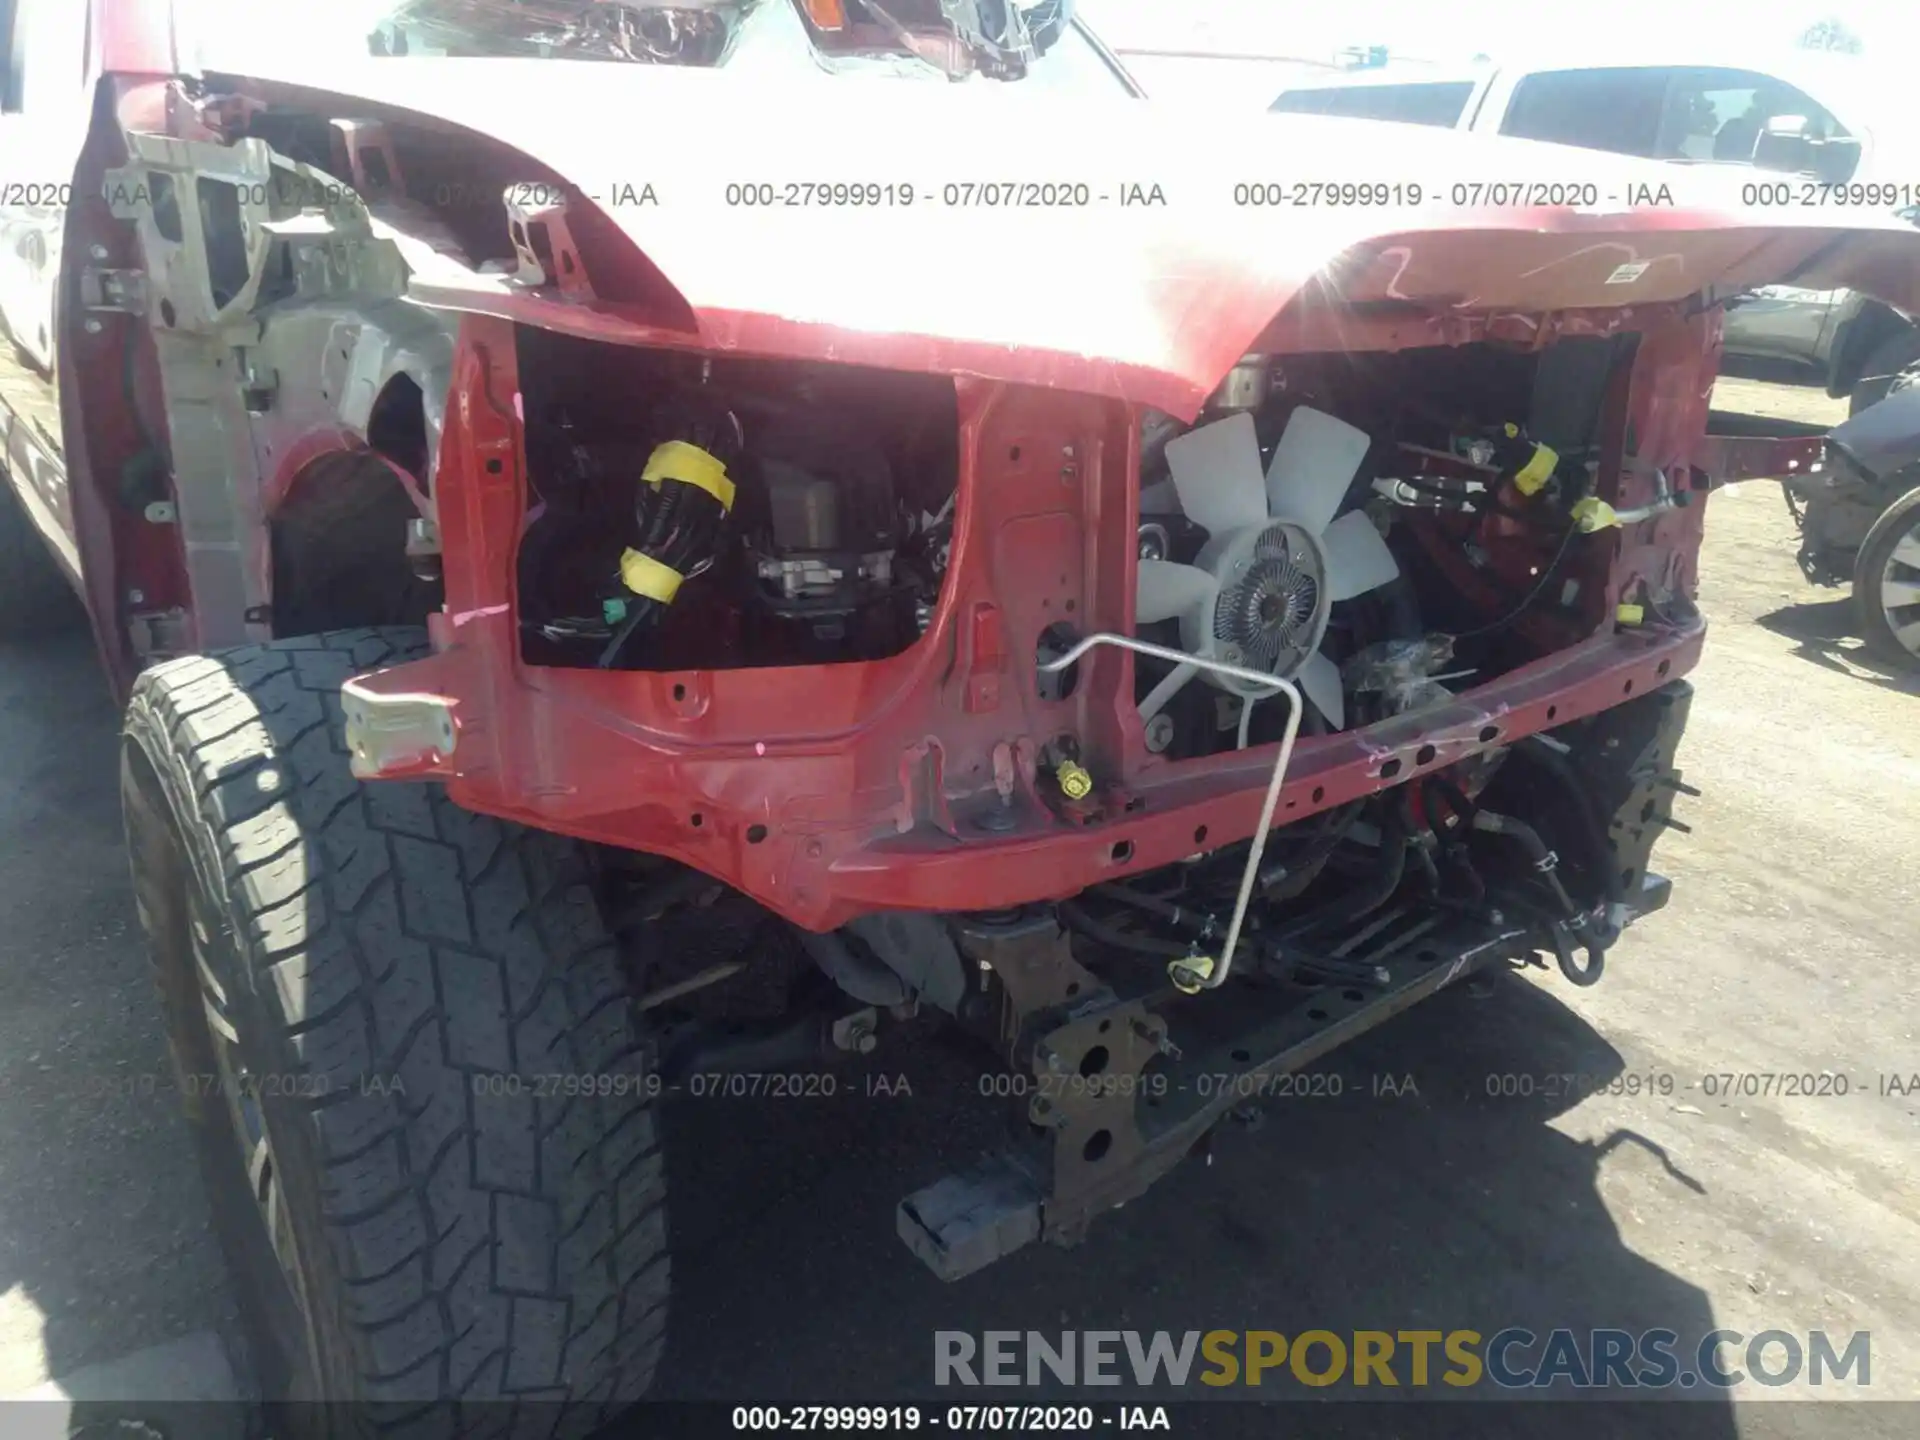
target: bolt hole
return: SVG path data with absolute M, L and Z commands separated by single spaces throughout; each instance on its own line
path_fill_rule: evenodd
M 1072 599 L 1067 599 L 1064 604 L 1064 610 L 1069 613 L 1075 612 L 1076 608 L 1076 602 Z
M 672 688 L 672 697 L 677 702 L 685 700 L 687 695 L 686 686 L 682 683 L 676 683 Z
M 703 814 L 699 812 L 694 812 L 690 818 L 690 823 L 692 827 L 699 828 L 703 826 L 704 822 L 704 818 Z
M 1623 693 L 1629 695 L 1633 693 L 1634 687 L 1634 681 L 1629 679 L 1625 683 L 1623 689 Z
M 1016 462 L 1020 460 L 1022 453 L 1021 446 L 1015 445 L 1009 450 L 1009 459 Z
M 1480 730 L 1478 738 L 1481 743 L 1489 743 L 1498 738 L 1500 732 L 1498 726 L 1488 725 Z
M 1667 660 L 1662 660 L 1657 667 L 1657 674 L 1662 677 L 1668 676 L 1671 668 L 1671 662 Z
M 1423 948 L 1418 953 L 1418 957 L 1421 961 L 1431 963 L 1437 961 L 1441 958 L 1438 951 L 1431 948 Z
M 1433 745 L 1429 744 L 1420 747 L 1415 756 L 1415 765 L 1423 767 L 1432 763 L 1436 757 L 1437 751 Z
M 1557 716 L 1557 706 L 1550 705 L 1546 713 L 1546 717 L 1548 721 L 1554 720 Z
M 1077 996 L 1080 992 L 1082 987 L 1079 982 L 1070 982 L 1066 988 L 1066 995 L 1070 998 Z
M 1238 1063 L 1249 1063 L 1251 1059 L 1250 1052 L 1244 1049 L 1238 1048 L 1230 1052 L 1232 1060 Z
M 1111 1020 L 1102 1020 L 1098 1027 L 1098 1032 L 1104 1034 L 1110 1032 L 1112 1024 Z
M 1391 779 L 1397 776 L 1401 768 L 1401 762 L 1397 757 L 1386 761 L 1381 767 L 1380 776 L 1384 779 Z
M 168 328 L 173 328 L 176 323 L 176 311 L 170 300 L 162 299 L 160 306 L 160 312 L 164 325 Z
M 1197 845 L 1203 844 L 1206 841 L 1209 831 L 1207 826 L 1203 824 L 1197 827 L 1193 833 L 1193 843 Z
M 1328 1018 L 1328 1012 L 1318 1007 L 1308 1010 L 1308 1018 L 1313 1020 L 1320 1021 Z
M 768 832 L 766 827 L 760 824 L 756 824 L 749 827 L 746 833 L 748 843 L 757 845 L 763 842 L 767 837 Z
M 1122 841 L 1113 845 L 1110 852 L 1111 860 L 1116 863 L 1125 863 L 1131 860 L 1134 854 L 1134 844 L 1130 841 Z
M 1320 803 L 1324 798 L 1325 793 L 1324 787 L 1316 786 L 1313 791 L 1311 798 L 1314 803 Z
M 1087 1051 L 1083 1057 L 1079 1067 L 1080 1074 L 1084 1077 L 1096 1076 L 1105 1070 L 1109 1062 L 1109 1052 L 1105 1046 L 1097 1045 Z
M 1640 819 L 1642 823 L 1649 822 L 1653 817 L 1656 807 L 1655 802 L 1650 799 L 1643 804 L 1640 813 Z
M 1364 993 L 1354 989 L 1347 989 L 1342 992 L 1342 998 L 1352 1002 L 1362 1002 L 1365 998 Z
M 494 475 L 502 473 L 504 467 L 502 461 L 497 457 L 488 459 L 485 466 L 487 473 Z
M 1099 1161 L 1106 1155 L 1111 1147 L 1112 1137 L 1110 1131 L 1103 1129 L 1096 1132 L 1088 1139 L 1083 1147 L 1083 1159 L 1090 1163 Z

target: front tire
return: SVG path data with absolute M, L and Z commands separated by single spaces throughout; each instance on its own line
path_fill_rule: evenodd
M 436 786 L 355 782 L 342 744 L 338 690 L 345 677 L 423 653 L 420 631 L 360 630 L 173 661 L 138 678 L 126 717 L 121 782 L 139 913 L 152 950 L 179 1081 L 206 1167 L 210 1196 L 262 1356 L 264 1388 L 281 1397 L 359 1403 L 300 1407 L 299 1419 L 328 1435 L 415 1434 L 458 1435 L 483 1419 L 460 1404 L 487 1400 L 487 1433 L 578 1436 L 647 1391 L 662 1347 L 668 1274 L 662 1164 L 652 1103 L 658 1087 L 615 952 L 573 843 L 460 810 Z
M 1863 634 L 1870 648 L 1887 660 L 1911 668 L 1920 668 L 1920 487 L 1902 496 L 1877 519 L 1863 542 L 1856 561 L 1853 592 Z

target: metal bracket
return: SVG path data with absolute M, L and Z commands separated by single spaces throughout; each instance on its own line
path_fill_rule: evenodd
M 146 272 L 136 269 L 108 269 L 89 267 L 81 269 L 79 280 L 81 302 L 86 311 L 118 313 L 144 317 L 148 312 L 148 289 Z
M 595 292 L 569 225 L 570 200 L 562 188 L 541 183 L 510 185 L 503 196 L 509 222 L 509 236 L 515 250 L 517 262 L 516 280 L 531 287 L 557 286 L 568 298 L 593 299 Z

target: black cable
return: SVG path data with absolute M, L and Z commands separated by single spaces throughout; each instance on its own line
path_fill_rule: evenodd
M 596 668 L 609 669 L 614 667 L 627 643 L 638 630 L 652 621 L 658 608 L 654 602 L 645 599 L 630 602 L 628 614 L 615 631 L 597 659 Z
M 1218 927 L 1215 918 L 1208 913 L 1145 894 L 1127 885 L 1115 882 L 1093 887 L 1093 893 L 1146 912 L 1180 928 L 1190 930 L 1200 937 L 1208 936 Z
M 1162 940 L 1149 936 L 1131 934 L 1111 927 L 1096 919 L 1075 903 L 1063 901 L 1057 905 L 1057 912 L 1070 929 L 1102 944 L 1115 948 L 1152 956 L 1185 959 L 1192 953 L 1191 946 Z
M 1574 538 L 1582 532 L 1579 522 L 1575 521 L 1569 527 L 1553 557 L 1526 595 L 1504 616 L 1480 627 L 1456 634 L 1452 638 L 1457 642 L 1478 638 L 1503 630 L 1515 622 L 1539 599 L 1570 551 Z
M 1425 477 L 1399 477 L 1386 478 L 1415 492 L 1457 502 L 1458 513 L 1472 513 L 1481 518 L 1490 513 L 1499 514 L 1536 527 L 1545 522 L 1537 507 L 1517 507 L 1504 503 L 1495 487 L 1487 486 L 1477 493 L 1435 482 Z M 1446 507 L 1407 507 L 1441 509 Z

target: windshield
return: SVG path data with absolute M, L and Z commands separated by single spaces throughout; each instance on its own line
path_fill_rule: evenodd
M 350 59 L 528 59 L 720 68 L 768 56 L 834 72 L 870 72 L 1095 85 L 1109 93 L 1138 93 L 1118 66 L 1073 18 L 1073 0 L 688 0 L 656 4 L 639 0 L 337 0 L 323 5 L 281 8 L 258 0 L 180 0 L 189 47 L 203 69 L 246 71 L 248 50 L 285 51 L 290 41 L 311 64 Z

